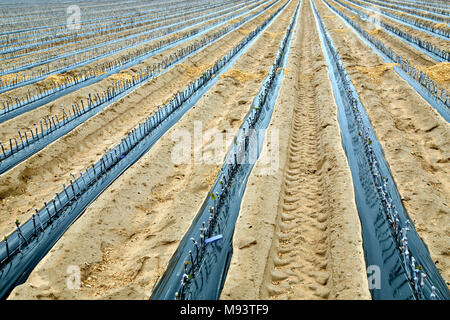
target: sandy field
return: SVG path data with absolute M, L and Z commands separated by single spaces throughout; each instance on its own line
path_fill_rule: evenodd
M 82 67 L 72 69 L 67 72 L 48 76 L 47 78 L 30 85 L 25 86 L 0 94 L 0 100 L 6 100 L 10 95 L 14 100 L 16 97 L 20 98 L 25 97 L 29 89 L 33 93 L 37 89 L 49 89 L 52 82 L 57 82 L 62 81 L 66 75 L 75 75 L 82 76 L 84 71 L 96 70 L 96 66 L 111 62 L 115 60 L 151 45 L 155 45 L 161 41 L 165 41 L 169 39 L 175 39 L 190 32 L 193 29 L 204 26 L 206 24 L 200 24 L 192 28 L 188 28 L 180 33 L 171 34 L 147 43 L 129 49 L 125 49 L 119 52 L 106 57 L 100 58 Z M 122 71 L 132 75 L 139 69 L 147 64 L 150 59 L 148 59 L 137 65 Z M 242 8 L 239 12 L 245 11 L 246 8 Z M 89 86 L 92 89 L 96 84 Z M 213 22 L 218 19 L 214 19 L 209 23 Z M 7 75 L 3 77 L 9 77 L 12 75 Z M 172 50 L 177 47 L 181 47 L 176 45 Z M 51 110 L 46 112 L 51 114 Z M 252 14 L 250 12 L 246 15 Z M 259 10 L 257 9 L 251 12 Z M 72 99 L 68 101 L 74 101 Z M 3 104 L 0 107 L 3 108 Z M 151 65 L 153 65 L 152 61 Z
M 261 35 L 173 126 L 136 162 L 126 170 L 92 202 L 35 267 L 24 283 L 14 288 L 8 300 L 37 299 L 148 299 L 201 207 L 221 168 L 226 151 L 233 146 L 233 140 L 271 66 L 300 0 L 281 0 L 255 18 L 209 45 L 104 109 L 27 159 L 0 175 L 0 235 L 7 235 L 15 230 L 14 221 L 26 222 L 44 202 L 49 202 L 72 177 L 98 161 L 105 151 L 115 146 L 134 128 L 205 72 L 278 9 L 287 5 Z M 290 51 L 262 151 L 277 156 L 277 171 L 267 174 L 267 159 L 259 159 L 249 176 L 233 236 L 233 253 L 220 299 L 327 300 L 371 300 L 365 258 L 370 252 L 364 252 L 360 216 L 365 213 L 357 210 L 351 171 L 342 144 L 336 105 L 328 70 L 310 0 L 303 0 L 289 46 Z M 450 284 L 450 124 L 395 71 L 393 63 L 386 63 L 336 14 L 321 0 L 312 0 L 317 8 L 363 104 L 383 151 L 405 208 L 444 280 Z M 62 117 L 61 104 L 66 108 L 93 93 L 104 91 L 115 81 L 132 76 L 206 37 L 259 11 L 261 6 L 239 18 L 235 18 L 199 37 L 179 44 L 109 77 L 0 124 L 0 140 L 7 146 L 9 138 L 18 137 L 17 130 L 28 131 L 46 115 Z M 438 63 L 423 53 L 334 2 L 327 0 L 334 6 L 417 68 L 424 71 L 442 87 L 450 92 L 450 62 Z M 378 15 L 381 20 L 443 48 L 449 48 L 449 42 Z M 194 138 L 199 129 L 202 134 L 200 141 L 190 140 L 190 161 L 178 163 L 175 158 L 181 138 Z M 0 98 L 21 96 L 65 75 L 58 74 L 37 83 L 0 94 Z M 140 45 L 69 71 L 74 74 L 133 52 L 144 45 Z M 72 266 L 81 269 L 81 287 L 73 290 L 68 285 Z M 215 151 L 213 131 L 222 135 L 222 154 Z M 187 30 L 161 39 L 179 38 L 195 26 Z M 350 0 L 339 0 L 351 6 Z M 228 14 L 245 11 L 246 7 Z M 187 0 L 179 0 L 187 6 Z
M 105 36 L 98 39 L 97 38 L 90 42 L 73 43 L 72 41 L 65 44 L 63 48 L 58 50 L 58 54 L 61 54 L 88 48 L 100 43 L 112 41 L 139 33 L 149 31 L 153 29 L 160 28 L 175 23 L 180 22 L 179 17 L 175 17 L 164 20 L 151 23 L 147 23 L 143 25 L 134 27 L 130 30 L 124 30 L 113 34 L 113 32 L 107 33 Z M 73 61 L 69 58 L 64 58 L 31 68 L 30 68 L 25 71 L 18 72 L 18 75 L 31 75 L 31 71 L 39 71 L 48 67 L 52 70 L 58 69 L 64 66 L 72 65 Z M 187 13 L 185 19 L 192 19 L 204 14 L 212 14 L 216 11 L 224 9 L 222 6 L 218 8 L 210 9 L 200 13 L 195 12 L 191 13 Z M 17 61 L 21 62 L 20 65 L 24 65 L 23 60 L 25 58 L 19 58 L 15 59 L 7 60 L 2 63 L 8 68 L 10 68 L 17 65 Z M 159 35 L 160 30 L 155 30 L 156 33 L 153 36 L 148 34 L 140 35 L 134 39 L 137 43 L 151 38 L 155 35 Z M 40 53 L 30 55 L 33 59 L 29 61 L 42 60 Z M 119 48 L 115 43 L 113 47 L 109 46 L 108 48 Z M 62 42 L 58 42 L 51 45 L 57 45 L 62 44 Z M 80 37 L 79 40 L 85 39 L 87 37 Z M 39 50 L 41 47 L 34 48 Z M 103 50 L 101 47 L 99 50 Z
M 386 23 L 396 27 L 403 31 L 408 33 L 419 37 L 422 39 L 430 42 L 436 46 L 444 48 L 448 45 L 447 41 L 441 38 L 433 36 L 426 32 L 415 29 L 407 25 L 398 22 L 392 19 L 379 14 L 378 15 L 372 12 L 371 12 L 364 8 L 356 6 L 351 2 L 347 0 L 339 0 L 343 3 L 367 14 Z M 356 13 L 351 15 L 356 16 Z M 344 8 L 341 5 L 340 8 Z
M 404 205 L 413 222 L 420 237 L 424 240 L 437 267 L 448 285 L 450 279 L 450 259 L 449 255 L 450 237 L 450 165 L 450 128 L 448 123 L 402 78 L 364 43 L 351 31 L 343 33 L 333 30 L 347 28 L 342 20 L 337 17 L 333 19 L 323 19 L 328 29 L 370 118 L 373 127 L 382 146 Z M 315 2 L 320 14 L 323 16 L 335 14 L 321 2 L 317 0 Z
M 372 3 L 357 0 L 353 0 L 353 2 L 360 5 L 364 5 L 369 7 L 373 10 L 371 14 L 375 14 L 374 12 L 379 12 L 380 9 L 390 14 L 393 14 L 399 17 L 402 17 L 411 21 L 418 21 L 421 25 L 425 25 L 429 27 L 440 28 L 440 29 L 448 31 L 449 29 L 446 23 L 441 23 L 428 20 L 421 16 L 416 15 L 401 11 L 395 10 L 391 8 L 388 8 L 375 5 Z
M 2 123 L 2 129 L 0 133 L 0 141 L 7 141 L 14 136 L 20 141 L 17 130 L 28 131 L 36 126 L 39 125 L 39 119 L 43 119 L 46 115 L 57 115 L 58 119 L 62 119 L 63 113 L 60 106 L 63 105 L 67 112 L 71 105 L 75 102 L 85 101 L 89 94 L 99 93 L 103 92 L 116 81 L 123 79 L 127 79 L 131 80 L 133 76 L 137 76 L 138 71 L 154 65 L 183 48 L 188 47 L 205 37 L 210 36 L 219 30 L 224 28 L 234 23 L 230 21 L 223 26 L 214 29 L 204 35 L 177 45 L 170 49 L 166 50 L 151 57 L 134 66 L 125 69 L 102 80 L 56 99 L 49 103 Z M 21 94 L 25 94 L 29 85 L 12 91 L 8 91 L 5 95 L 17 94 L 16 90 L 22 90 Z M 119 56 L 118 55 L 99 60 L 101 62 L 111 61 Z M 42 81 L 31 86 L 38 86 L 45 85 L 46 80 Z M 58 79 L 61 75 L 53 75 L 46 79 Z M 238 20 L 240 20 L 260 9 L 260 8 L 252 11 Z M 8 144 L 4 146 L 8 151 L 9 147 Z M 92 64 L 86 68 L 93 68 Z M 127 51 L 133 51 L 136 49 L 130 49 Z M 78 71 L 69 71 L 75 73 Z M 160 41 L 156 40 L 153 43 Z
M 293 40 L 286 73 L 277 101 L 269 129 L 279 129 L 280 169 L 276 175 L 270 176 L 258 174 L 259 167 L 265 167 L 258 162 L 249 179 L 236 227 L 233 243 L 234 251 L 221 299 L 369 299 L 359 220 L 355 205 L 350 171 L 340 141 L 340 134 L 337 119 L 337 111 L 328 77 L 327 68 L 320 44 L 310 2 L 303 1 Z
M 181 64 L 175 66 L 169 71 L 150 81 L 122 99 L 106 108 L 64 136 L 0 176 L 0 234 L 6 234 L 13 230 L 16 218 L 23 221 L 31 217 L 32 209 L 53 198 L 55 192 L 60 192 L 62 183 L 66 183 L 71 178 L 70 173 L 75 174 L 97 161 L 106 149 L 118 144 L 123 136 L 156 110 L 157 106 L 168 102 L 175 92 L 183 90 L 193 78 L 198 77 L 218 59 L 238 44 L 247 34 L 247 30 L 252 30 L 263 21 L 263 17 L 269 17 L 268 12 L 246 23 L 237 30 L 227 35 L 218 42 L 212 44 Z M 89 91 L 87 87 L 67 96 L 85 97 Z M 2 131 L 9 129 L 8 122 L 2 124 Z M 51 104 L 55 110 L 58 105 L 59 101 Z M 25 113 L 20 118 L 29 117 L 29 113 Z M 63 96 L 62 100 L 71 98 Z M 35 111 L 45 108 L 45 106 Z
M 438 62 L 433 59 L 414 47 L 407 45 L 401 40 L 378 27 L 375 24 L 364 21 L 357 15 L 355 16 L 353 12 L 343 7 L 336 4 L 332 4 L 335 8 L 339 10 L 349 17 L 356 16 L 352 19 L 355 22 L 373 36 L 380 40 L 409 62 L 410 64 L 427 73 L 430 77 L 432 79 L 437 82 L 439 86 L 443 88 L 448 92 L 450 91 L 450 62 Z M 447 41 L 446 45 L 441 46 L 441 49 L 445 49 L 450 47 L 449 43 Z M 419 36 L 424 39 L 422 36 L 408 30 L 411 34 Z M 349 31 L 348 28 L 343 30 Z
M 149 152 L 114 182 L 69 229 L 44 259 L 39 263 L 26 282 L 12 292 L 9 299 L 72 299 L 116 299 L 120 298 L 145 299 L 150 296 L 153 286 L 161 275 L 179 242 L 191 223 L 219 170 L 219 165 L 191 164 L 175 166 L 171 160 L 171 151 L 175 143 L 171 137 L 175 130 L 186 130 L 193 132 L 194 121 L 201 121 L 205 131 L 210 128 L 237 131 L 251 103 L 250 97 L 255 96 L 274 58 L 275 53 L 297 4 L 292 1 L 272 25 L 233 66 L 232 70 L 220 79 L 182 119 L 159 140 Z M 69 290 L 66 286 L 66 268 L 72 264 L 82 268 L 82 287 L 78 290 Z M 231 77 L 233 73 L 251 75 L 246 77 Z

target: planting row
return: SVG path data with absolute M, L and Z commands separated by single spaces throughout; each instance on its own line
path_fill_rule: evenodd
M 87 169 L 87 172 L 75 180 L 52 200 L 48 205 L 38 212 L 39 217 L 35 216 L 22 226 L 19 225 L 17 229 L 4 244 L 3 248 L 8 244 L 8 254 L 4 263 L 13 264 L 15 271 L 8 274 L 2 274 L 2 296 L 14 284 L 22 271 L 30 272 L 34 265 L 30 267 L 24 260 L 29 259 L 36 259 L 36 256 L 25 258 L 28 254 L 38 254 L 40 259 L 50 248 L 49 243 L 53 244 L 59 236 L 56 232 L 64 232 L 70 223 L 67 219 L 71 221 L 84 210 L 81 206 L 88 205 L 105 188 L 127 168 L 144 154 L 159 137 L 184 114 L 218 77 L 219 73 L 228 64 L 232 64 L 242 50 L 250 41 L 261 33 L 263 27 L 278 13 L 280 9 L 264 20 L 260 26 L 246 37 L 233 49 L 204 73 L 201 77 L 194 81 L 184 90 L 176 94 L 174 98 L 154 115 L 148 118 L 122 140 L 120 144 L 110 150 L 91 168 Z M 55 231 L 56 226 L 62 224 L 65 218 L 65 225 L 64 230 Z M 18 246 L 22 248 L 22 255 L 16 255 Z M 41 221 L 44 232 L 39 228 Z M 4 266 L 3 270 L 12 270 Z M 5 248 L 3 254 L 7 253 Z M 74 209 L 77 213 L 73 213 Z
M 391 3 L 398 4 L 406 6 L 413 8 L 416 8 L 433 12 L 441 13 L 445 14 L 446 10 L 450 10 L 450 4 L 448 4 L 446 0 L 436 0 L 424 1 L 394 0 L 389 0 L 391 1 L 386 1 Z
M 46 76 L 60 72 L 66 72 L 74 68 L 85 65 L 100 58 L 109 56 L 127 49 L 141 45 L 162 37 L 182 31 L 215 19 L 224 13 L 220 11 L 217 13 L 214 12 L 205 16 L 191 18 L 177 23 L 173 23 L 154 29 L 131 35 L 123 40 L 113 41 L 97 45 L 90 49 L 83 50 L 63 56 L 61 59 L 55 58 L 50 59 L 48 63 L 41 67 L 42 62 L 37 62 L 27 66 L 17 68 L 13 67 L 15 71 L 26 69 L 22 72 L 4 76 L 0 84 L 0 92 L 8 91 L 18 87 L 38 81 Z M 10 71 L 5 71 L 5 73 L 13 72 L 12 68 Z
M 62 31 L 67 24 L 68 13 L 75 13 L 69 10 L 70 5 L 65 4 L 63 7 L 57 8 L 59 4 L 51 3 L 47 6 L 54 8 L 50 11 L 40 11 L 27 13 L 25 18 L 22 7 L 22 14 L 16 15 L 11 8 L 4 9 L 3 20 L 3 31 L 0 36 L 7 39 L 11 36 L 26 33 L 35 33 L 39 30 L 53 29 Z M 128 16 L 136 16 L 136 10 L 150 8 L 150 10 L 144 10 L 145 12 L 156 11 L 160 10 L 162 3 L 157 2 L 138 4 L 134 1 L 130 1 L 135 5 L 128 6 L 129 2 L 120 2 L 120 9 L 115 9 L 114 2 L 105 5 L 105 9 L 98 8 L 98 5 L 88 5 L 85 3 L 80 9 L 80 14 L 85 18 L 80 21 L 80 25 L 97 23 L 97 21 L 110 20 L 123 15 Z M 183 1 L 172 1 L 170 2 L 163 2 L 165 6 L 171 7 L 179 5 L 183 6 Z
M 44 118 L 40 120 L 40 127 L 37 126 L 33 129 L 29 129 L 30 135 L 22 134 L 18 129 L 18 138 L 9 138 L 9 146 L 5 146 L 0 143 L 3 153 L 0 157 L 0 172 L 4 172 L 22 161 L 71 130 L 115 101 L 119 99 L 144 83 L 154 78 L 172 66 L 225 35 L 266 10 L 276 2 L 268 5 L 249 16 L 210 35 L 205 37 L 198 41 L 167 56 L 159 63 L 137 71 L 136 76 L 129 79 L 123 79 L 113 82 L 112 86 L 107 88 L 105 91 L 91 95 L 72 104 L 72 108 L 73 114 L 70 114 L 70 107 L 67 114 L 62 106 L 63 115 L 61 120 L 56 116 L 48 115 Z
M 128 50 L 126 54 L 105 62 L 92 64 L 83 69 L 78 69 L 74 70 L 63 77 L 59 77 L 55 79 L 49 79 L 44 82 L 39 83 L 35 88 L 28 89 L 22 97 L 19 92 L 13 92 L 13 97 L 9 93 L 0 98 L 6 98 L 6 100 L 2 100 L 3 107 L 0 111 L 0 123 L 22 113 L 40 106 L 77 88 L 97 82 L 111 74 L 118 72 L 126 68 L 137 64 L 159 52 L 170 48 L 177 44 L 199 36 L 212 29 L 239 17 L 243 16 L 264 4 L 264 1 L 248 8 L 244 11 L 235 13 L 225 17 L 216 20 L 201 27 L 190 30 L 183 33 L 172 36 L 151 44 L 145 45 L 132 51 Z
M 446 48 L 448 41 L 442 37 L 437 36 L 431 32 L 427 31 L 393 18 L 385 16 L 381 14 L 377 14 L 365 8 L 356 5 L 352 3 L 347 0 L 338 0 L 342 3 L 355 10 L 363 12 L 367 15 L 373 18 L 388 24 L 399 29 L 400 30 L 407 33 L 420 38 L 431 43 L 435 46 L 442 48 Z
M 180 300 L 203 299 L 218 299 L 224 280 L 221 275 L 226 274 L 231 252 L 231 240 L 237 215 L 236 208 L 240 202 L 243 190 L 241 187 L 250 173 L 254 163 L 259 154 L 263 137 L 257 131 L 268 126 L 275 101 L 272 95 L 276 95 L 275 89 L 281 79 L 276 79 L 283 64 L 288 42 L 297 17 L 301 2 L 299 1 L 296 11 L 292 18 L 271 66 L 268 75 L 264 80 L 237 134 L 233 140 L 233 145 L 225 156 L 223 165 L 209 194 L 189 231 L 185 235 L 180 246 L 174 256 L 175 262 L 170 262 L 166 272 L 154 289 L 151 299 L 175 299 Z M 216 246 L 215 242 L 220 240 L 221 244 Z M 188 254 L 183 261 L 182 254 Z
M 387 242 L 381 246 L 382 250 L 387 250 L 383 253 L 384 267 L 390 264 L 388 260 L 392 258 L 392 253 L 396 252 L 401 262 L 402 271 L 396 270 L 385 270 L 389 273 L 404 273 L 409 282 L 408 284 L 412 290 L 414 299 L 448 299 L 448 289 L 439 274 L 434 271 L 435 267 L 433 261 L 421 251 L 426 247 L 421 242 L 417 243 L 418 237 L 408 217 L 404 215 L 403 210 L 395 205 L 399 202 L 398 193 L 391 181 L 389 170 L 386 170 L 386 164 L 372 127 L 365 113 L 365 109 L 353 85 L 337 50 L 314 4 L 313 5 L 314 12 L 317 16 L 319 24 L 329 56 L 330 60 L 333 65 L 333 74 L 339 82 L 338 89 L 341 93 L 341 99 L 346 109 L 345 113 L 348 118 L 347 123 L 349 130 L 357 132 L 357 142 L 352 136 L 352 144 L 358 144 L 362 146 L 362 150 L 358 150 L 363 154 L 364 163 L 358 162 L 359 174 L 363 176 L 366 171 L 369 176 L 360 177 L 361 181 L 369 181 L 373 184 L 380 212 L 389 225 L 390 235 L 395 243 L 394 248 L 384 246 L 390 246 L 386 233 L 382 235 L 383 239 L 379 239 L 380 242 Z M 408 295 L 405 285 L 400 279 L 390 278 L 389 281 L 394 290 L 391 300 L 397 295 Z M 375 231 L 383 226 L 383 222 L 378 219 L 373 220 Z M 362 222 L 370 218 L 363 216 L 369 212 L 360 212 Z M 366 256 L 375 256 L 375 253 L 366 252 Z M 433 279 L 425 279 L 432 274 Z M 355 190 L 358 199 L 359 190 Z M 364 248 L 369 248 L 370 244 L 366 244 Z M 364 192 L 374 195 L 368 190 Z M 352 170 L 357 169 L 350 166 Z M 345 123 L 340 121 L 341 125 Z M 374 202 L 373 198 L 370 202 Z
M 368 0 L 361 0 L 366 3 L 367 3 L 381 7 L 387 8 L 396 11 L 409 14 L 413 16 L 417 16 L 433 22 L 440 23 L 450 23 L 450 11 L 442 10 L 442 15 L 440 14 L 429 13 L 405 7 L 394 5 L 389 4 L 385 2 L 376 1 Z
M 54 34 L 46 36 L 39 35 L 37 39 L 26 40 L 13 47 L 5 47 L 2 51 L 3 60 L 7 60 L 16 59 L 12 61 L 7 61 L 10 65 L 16 62 L 17 58 L 27 57 L 21 61 L 22 65 L 30 64 L 32 62 L 36 63 L 44 58 L 50 58 L 48 55 L 55 49 L 59 49 L 55 54 L 61 55 L 75 50 L 80 51 L 91 46 L 116 40 L 116 41 L 130 39 L 134 37 L 145 33 L 145 31 L 153 30 L 181 21 L 180 17 L 184 14 L 186 18 L 198 16 L 203 16 L 215 10 L 226 11 L 223 9 L 229 9 L 238 6 L 235 1 L 228 2 L 217 4 L 192 5 L 188 7 L 182 8 L 183 14 L 178 10 L 165 10 L 163 14 L 158 14 L 149 18 L 139 19 L 133 19 L 128 23 L 116 24 L 102 28 L 97 26 L 92 28 L 83 28 L 82 31 L 76 33 L 70 32 L 68 36 L 60 37 Z M 71 47 L 76 44 L 76 48 Z M 15 68 L 18 69 L 20 65 Z
M 414 26 L 416 28 L 430 32 L 430 34 L 448 39 L 450 38 L 450 28 L 445 24 L 438 24 L 418 18 L 410 17 L 401 14 L 395 11 L 391 11 L 382 9 L 375 10 L 371 5 L 364 3 L 358 0 L 350 0 L 348 1 L 358 6 L 366 9 L 376 14 L 381 14 L 390 18 L 392 18 L 406 24 Z
M 368 15 L 363 12 L 352 7 L 338 0 L 333 0 L 338 4 L 361 16 L 362 19 L 370 21 L 370 22 L 380 26 L 404 40 L 417 46 L 421 49 L 423 49 L 426 53 L 431 55 L 434 59 L 438 59 L 438 61 L 450 61 L 450 50 L 446 48 L 442 48 L 435 45 L 431 42 L 423 39 L 417 36 L 404 31 L 397 27 L 393 25 L 386 23 L 383 21 Z
M 420 86 L 420 88 L 415 87 L 415 89 L 420 91 L 418 92 L 423 95 L 419 88 L 423 89 L 426 94 L 424 98 L 431 97 L 431 100 L 428 100 L 433 106 L 447 118 L 450 111 L 450 95 L 424 72 L 419 70 L 399 55 L 391 48 L 387 47 L 383 42 L 363 29 L 351 19 L 333 6 L 326 0 L 323 0 L 327 5 L 330 8 L 361 34 L 363 38 L 370 42 L 372 45 L 393 62 L 398 64 L 407 78 Z

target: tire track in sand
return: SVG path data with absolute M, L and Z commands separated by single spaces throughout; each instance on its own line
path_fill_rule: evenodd
M 274 239 L 265 274 L 266 282 L 261 293 L 263 298 L 284 299 L 326 299 L 336 297 L 333 282 L 333 252 L 335 244 L 329 229 L 334 229 L 332 215 L 345 205 L 336 199 L 332 189 L 340 187 L 333 180 L 332 166 L 324 165 L 334 157 L 328 149 L 325 130 L 331 124 L 322 120 L 331 116 L 323 110 L 326 103 L 332 104 L 332 96 L 328 87 L 328 96 L 324 96 L 323 79 L 319 78 L 320 70 L 326 70 L 323 64 L 317 67 L 317 54 L 320 49 L 314 20 L 309 1 L 304 1 L 300 36 L 302 45 L 299 58 L 301 65 L 298 71 L 298 97 L 294 110 L 288 152 L 288 156 L 278 211 L 279 216 Z

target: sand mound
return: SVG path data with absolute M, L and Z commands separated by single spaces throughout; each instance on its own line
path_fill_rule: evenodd
M 275 38 L 281 34 L 283 33 L 277 32 L 272 32 L 266 31 L 266 34 L 273 38 Z
M 435 28 L 444 30 L 449 29 L 447 24 L 445 23 L 438 23 L 440 24 L 435 24 L 434 26 Z
M 251 30 L 245 29 L 240 29 L 238 30 L 241 34 L 246 35 L 250 34 Z
M 244 83 L 250 80 L 258 79 L 260 77 L 256 74 L 242 71 L 238 69 L 234 68 L 219 76 L 221 77 L 219 78 L 232 78 L 238 82 L 240 83 Z
M 345 29 L 334 29 L 332 30 L 338 33 L 345 33 L 350 30 L 347 28 L 343 28 Z
M 114 81 L 118 81 L 123 79 L 124 81 L 127 80 L 132 80 L 132 76 L 131 75 L 124 72 L 118 72 L 120 73 L 112 74 L 112 75 L 108 77 L 108 79 Z
M 2 82 L 7 81 L 9 82 L 10 81 L 16 77 L 17 76 L 20 80 L 22 76 L 20 73 L 11 73 L 13 74 L 9 74 L 1 76 L 0 75 L 0 80 L 1 78 Z M 25 76 L 25 78 L 28 78 L 28 76 Z
M 178 39 L 182 37 L 184 35 L 182 34 L 174 34 L 176 35 L 171 35 L 170 39 Z
M 435 65 L 434 66 L 419 68 L 419 70 L 425 73 L 434 80 L 440 84 L 446 84 L 446 85 L 450 84 L 450 62 L 443 62 Z
M 376 28 L 378 29 L 371 30 L 367 30 L 365 31 L 372 35 L 376 35 L 380 33 L 379 32 L 383 29 L 381 28 Z
M 48 81 L 52 81 L 57 82 L 63 80 L 65 76 L 61 74 L 54 74 L 52 75 L 51 75 L 44 80 Z
M 181 65 L 185 70 L 185 72 L 189 75 L 193 77 L 197 77 L 207 70 L 208 69 L 212 67 L 212 64 L 204 66 L 205 65 L 196 66 L 192 66 L 185 64 L 181 64 Z
M 374 67 L 370 67 L 358 66 L 355 67 L 359 72 L 363 74 L 372 81 L 376 83 L 381 83 L 381 79 L 386 71 L 393 69 L 394 66 L 399 64 L 393 63 L 386 63 Z

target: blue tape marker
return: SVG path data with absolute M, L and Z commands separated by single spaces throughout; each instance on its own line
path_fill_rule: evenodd
M 205 240 L 205 244 L 208 244 L 214 242 L 223 238 L 222 234 L 218 235 L 217 235 L 213 237 L 209 238 Z

